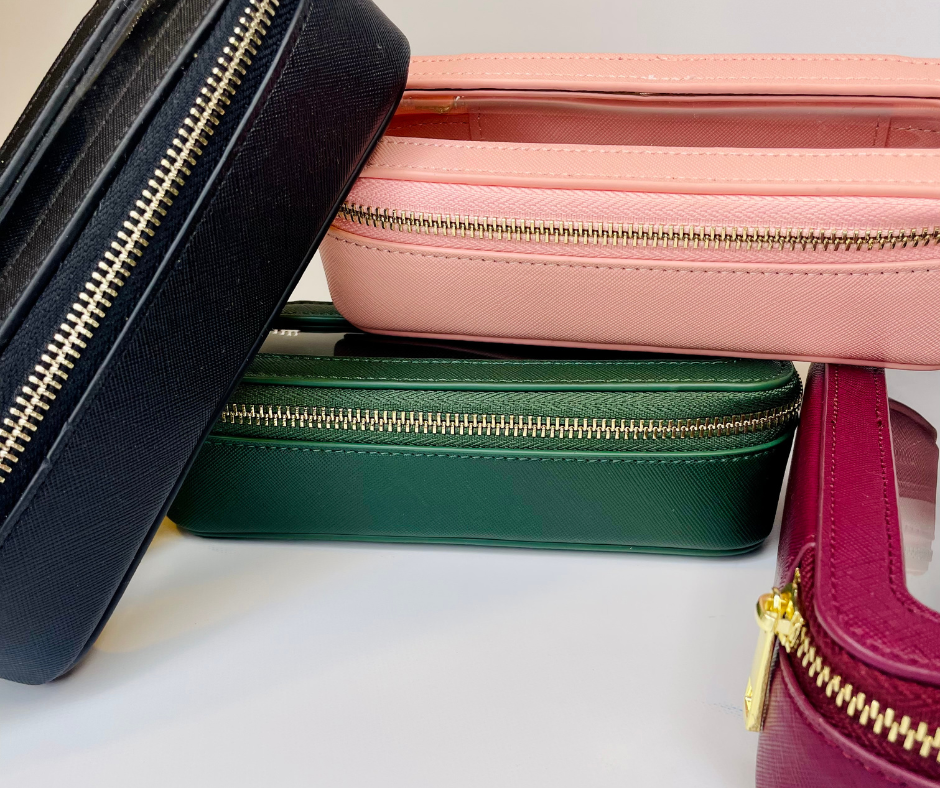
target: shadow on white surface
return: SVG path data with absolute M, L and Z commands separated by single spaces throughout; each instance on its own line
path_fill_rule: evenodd
M 201 540 L 164 527 L 91 655 L 71 676 L 42 688 L 0 684 L 0 765 L 7 785 L 222 785 L 376 785 L 623 785 L 752 785 L 755 738 L 743 732 L 739 697 L 751 655 L 753 598 L 772 581 L 774 545 L 743 558 L 717 559 L 504 549 Z
M 0 682 L 0 768 L 4 786 L 94 788 L 309 786 L 539 786 L 752 786 L 757 738 L 743 729 L 741 699 L 755 639 L 752 602 L 773 583 L 779 513 L 777 527 L 763 548 L 747 556 L 719 559 L 493 548 L 208 540 L 187 536 L 168 523 L 161 529 L 108 625 L 86 660 L 66 678 L 39 688 Z M 318 300 L 329 298 L 322 269 L 315 259 L 293 297 Z

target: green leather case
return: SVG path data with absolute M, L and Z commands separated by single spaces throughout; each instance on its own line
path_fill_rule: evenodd
M 169 514 L 184 529 L 203 536 L 472 544 L 727 555 L 754 549 L 770 532 L 798 412 L 802 384 L 790 362 L 667 356 L 403 339 L 364 334 L 345 322 L 328 303 L 302 302 L 289 304 L 202 449 Z

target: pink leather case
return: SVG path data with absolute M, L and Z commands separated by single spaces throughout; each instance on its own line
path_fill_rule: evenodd
M 361 328 L 378 333 L 524 343 L 814 360 L 916 368 L 940 368 L 940 61 L 870 56 L 721 55 L 699 56 L 507 54 L 414 58 L 403 104 L 332 227 L 321 251 L 333 299 L 343 315 Z
M 778 565 L 779 584 L 789 582 L 799 568 L 799 606 L 809 640 L 802 649 L 778 650 L 778 665 L 772 679 L 758 754 L 757 779 L 758 788 L 839 788 L 879 786 L 937 786 L 940 776 L 940 615 L 915 600 L 907 590 L 898 507 L 899 494 L 923 501 L 935 501 L 937 457 L 936 432 L 912 410 L 888 401 L 882 370 L 818 364 L 812 368 L 806 392 L 786 502 Z

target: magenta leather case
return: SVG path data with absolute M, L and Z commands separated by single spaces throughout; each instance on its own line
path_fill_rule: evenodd
M 745 715 L 750 729 L 761 729 L 757 768 L 758 788 L 826 788 L 884 786 L 937 786 L 940 779 L 940 614 L 915 598 L 908 589 L 908 580 L 926 567 L 924 522 L 933 527 L 938 453 L 935 430 L 919 413 L 888 398 L 884 371 L 870 368 L 815 364 L 810 373 L 787 494 L 778 565 L 778 588 L 760 598 L 756 611 L 761 634 L 745 699 Z M 776 641 L 776 669 L 770 671 Z
M 908 368 L 940 368 L 940 60 L 854 55 L 662 55 L 521 53 L 413 57 L 404 101 L 340 211 L 321 249 L 333 300 L 346 319 L 369 332 L 452 339 L 803 360 Z

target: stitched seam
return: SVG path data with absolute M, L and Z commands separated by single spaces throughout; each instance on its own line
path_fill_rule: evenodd
M 758 77 L 722 75 L 709 76 L 699 75 L 663 76 L 636 74 L 578 73 L 535 71 L 474 71 L 441 71 L 409 72 L 412 77 L 422 76 L 435 77 L 451 76 L 504 77 L 534 77 L 538 79 L 551 77 L 564 79 L 583 78 L 593 78 L 613 81 L 636 80 L 647 82 L 728 82 L 772 84 L 778 81 L 775 77 L 762 78 Z M 929 84 L 938 82 L 937 78 L 910 77 L 826 76 L 808 75 L 810 76 L 789 76 L 782 80 L 784 84 L 791 82 L 858 82 L 879 84 L 884 83 L 903 83 L 912 85 Z
M 891 534 L 890 504 L 888 494 L 888 484 L 887 465 L 885 447 L 885 420 L 880 408 L 881 398 L 884 392 L 880 375 L 875 375 L 875 389 L 876 395 L 875 412 L 878 435 L 879 459 L 881 476 L 882 498 L 884 517 L 883 521 L 888 548 L 889 585 L 896 600 L 902 603 L 902 607 L 909 608 L 898 596 L 896 585 L 896 574 L 897 556 L 893 548 Z
M 407 129 L 423 127 L 446 127 L 466 128 L 468 124 L 462 121 L 454 120 L 449 120 L 445 121 L 440 121 L 400 124 L 402 125 L 396 127 L 395 131 L 403 131 Z
M 232 165 L 229 170 L 217 183 L 216 188 L 198 223 L 192 228 L 184 246 L 176 255 L 171 266 L 166 272 L 157 289 L 152 293 L 144 310 L 137 319 L 137 326 L 144 326 L 152 313 L 160 297 L 165 291 L 172 274 L 178 271 L 180 263 L 189 252 L 196 237 L 213 214 L 213 207 L 217 205 L 219 194 L 229 180 L 244 155 L 255 126 L 245 133 L 244 143 L 232 159 Z M 6 547 L 7 541 L 49 481 L 51 474 L 47 474 L 42 480 L 31 501 L 20 517 L 7 532 L 3 533 L 3 524 L 0 524 L 0 555 Z M 133 341 L 127 343 L 119 358 L 115 359 L 96 389 L 98 393 L 105 390 L 109 381 L 114 377 L 115 371 L 132 350 Z M 88 411 L 92 409 L 96 400 L 92 400 L 79 417 L 79 421 L 73 423 L 71 432 L 66 436 L 66 441 L 61 450 L 63 455 L 73 442 Z M 267 109 L 276 92 L 270 91 L 261 106 L 257 108 L 256 118 L 260 118 Z M 312 5 L 307 11 L 297 29 L 303 30 L 307 25 L 315 9 Z M 284 60 L 285 69 L 289 66 L 294 54 L 292 51 Z
M 413 60 L 413 64 L 464 62 L 481 61 L 595 61 L 618 62 L 672 62 L 676 63 L 697 62 L 796 62 L 805 63 L 828 62 L 881 62 L 907 64 L 935 67 L 940 66 L 940 61 L 932 59 L 914 59 L 902 56 L 849 55 L 832 55 L 828 56 L 814 55 L 762 55 L 758 54 L 740 55 L 620 55 L 561 53 L 529 53 L 507 54 L 489 54 L 438 56 L 416 56 Z M 433 71 L 414 73 L 438 73 Z
M 208 444 L 237 450 L 250 449 L 273 451 L 325 454 L 425 457 L 470 460 L 519 462 L 560 462 L 626 464 L 670 465 L 719 464 L 745 462 L 775 453 L 782 445 L 739 456 L 712 458 L 663 459 L 612 458 L 536 457 L 489 456 L 457 454 L 445 454 L 435 451 L 423 452 L 405 449 L 398 451 L 324 449 L 308 447 L 296 447 L 274 446 L 257 443 L 236 443 L 210 438 L 205 442 Z
M 934 134 L 940 134 L 940 130 L 933 129 L 929 129 L 914 127 L 906 126 L 908 127 L 893 127 L 890 131 L 909 131 L 922 132 Z
M 596 146 L 588 148 L 568 148 L 557 146 L 533 146 L 521 144 L 506 146 L 479 143 L 471 145 L 454 142 L 426 142 L 405 139 L 385 138 L 382 145 L 403 145 L 417 147 L 432 147 L 450 149 L 493 150 L 517 152 L 586 153 L 604 155 L 625 155 L 699 157 L 762 158 L 864 158 L 917 158 L 936 159 L 940 158 L 940 153 L 916 153 L 878 150 L 845 152 L 808 152 L 804 153 L 778 152 L 766 152 L 758 150 L 727 151 L 630 149 L 626 146 Z
M 497 365 L 505 366 L 516 365 L 563 365 L 576 364 L 580 366 L 597 366 L 615 364 L 624 362 L 591 360 L 577 361 L 551 360 L 538 360 L 488 359 L 484 360 L 468 359 L 395 359 L 394 363 L 413 364 L 452 364 L 456 365 L 471 364 L 476 365 L 480 364 L 488 366 Z M 639 360 L 627 362 L 631 365 L 683 365 L 692 363 L 699 364 L 720 365 L 727 364 L 729 359 L 696 361 L 662 360 Z M 362 358 L 344 357 L 320 357 L 320 361 L 343 362 L 360 362 Z M 304 354 L 270 354 L 288 356 L 296 358 L 310 358 Z M 749 382 L 765 379 L 755 378 L 753 379 L 734 379 Z M 682 382 L 701 380 L 698 378 L 682 379 Z M 718 382 L 706 378 L 703 382 Z
M 451 383 L 478 383 L 496 386 L 505 383 L 539 385 L 547 383 L 586 384 L 605 384 L 624 383 L 623 378 L 554 378 L 546 380 L 536 380 L 532 378 L 504 378 L 497 380 L 484 380 L 480 376 L 470 377 L 434 378 L 397 376 L 381 377 L 374 375 L 357 375 L 344 374 L 333 379 L 370 381 L 421 382 L 444 384 Z M 764 379 L 755 379 L 728 381 L 691 379 L 682 379 L 647 381 L 638 381 L 637 386 L 647 382 L 651 385 L 663 383 L 669 384 L 678 383 L 745 383 L 759 382 Z M 251 383 L 253 377 L 284 379 L 298 379 L 298 374 L 286 374 L 266 372 L 248 372 L 244 382 Z M 690 393 L 732 393 L 721 390 Z
M 570 362 L 554 361 L 535 362 L 517 361 L 487 361 L 432 359 L 396 359 L 393 363 L 397 364 L 462 365 L 467 364 L 489 368 L 495 365 L 504 366 L 563 366 Z M 714 378 L 676 378 L 666 379 L 658 378 L 650 384 L 692 383 L 731 384 L 764 382 L 769 378 L 736 378 L 721 380 Z M 525 383 L 540 383 L 530 378 L 502 378 L 497 381 L 482 380 L 478 377 L 441 378 L 438 382 Z M 623 376 L 608 378 L 554 378 L 545 382 L 556 383 L 623 383 Z M 339 363 L 361 363 L 363 358 L 329 357 L 319 357 L 314 364 L 326 362 Z M 274 372 L 263 372 L 257 376 L 281 378 L 296 378 L 297 374 L 281 374 Z M 282 358 L 309 361 L 309 356 L 298 354 L 271 354 Z M 607 366 L 617 362 L 603 361 L 575 362 L 580 366 Z M 359 380 L 378 380 L 375 375 L 344 375 L 344 378 Z M 675 361 L 648 361 L 639 363 L 652 365 L 659 364 L 678 365 L 690 363 Z M 412 378 L 395 376 L 394 380 L 411 381 L 423 381 L 428 379 L 419 377 Z M 721 361 L 703 362 L 720 366 Z
M 838 388 L 839 384 L 839 372 L 838 367 L 832 367 L 833 398 L 832 413 L 829 426 L 831 433 L 831 438 L 829 458 L 829 472 L 828 476 L 829 500 L 830 545 L 834 545 L 836 541 L 835 494 L 836 460 L 836 445 L 838 440 L 839 394 Z M 830 549 L 829 562 L 829 568 L 830 578 L 834 577 L 835 550 Z M 833 603 L 836 609 L 840 607 L 837 598 L 833 594 Z
M 803 272 L 781 271 L 761 271 L 734 269 L 728 270 L 702 269 L 675 269 L 651 267 L 626 267 L 614 265 L 607 265 L 564 263 L 545 261 L 534 262 L 518 260 L 502 260 L 486 257 L 447 255 L 407 251 L 368 245 L 342 238 L 330 233 L 331 240 L 367 250 L 387 254 L 455 261 L 494 263 L 502 265 L 513 265 L 583 269 L 594 269 L 615 272 L 648 272 L 670 274 L 715 274 L 777 276 L 838 277 L 854 276 L 859 277 L 896 275 L 927 274 L 937 273 L 940 269 L 904 270 L 882 270 L 870 272 Z
M 511 170 L 504 167 L 496 169 L 465 167 L 450 167 L 409 163 L 373 161 L 368 162 L 366 169 L 466 173 L 495 175 L 546 176 L 573 178 L 589 177 L 602 180 L 649 179 L 669 181 L 764 183 L 875 183 L 936 184 L 938 179 L 836 178 L 797 178 L 765 177 L 755 178 L 726 176 L 716 177 L 640 173 L 573 172 L 546 170 Z M 524 146 L 510 147 L 494 145 L 473 145 L 430 143 L 384 138 L 382 146 L 405 146 L 483 151 L 533 152 L 609 155 L 626 155 L 636 157 L 665 156 L 747 158 L 794 158 L 798 159 L 829 158 L 856 159 L 877 157 L 889 161 L 894 159 L 917 158 L 933 161 L 940 160 L 940 154 L 899 153 L 892 149 L 882 149 L 849 153 L 776 153 L 746 152 L 637 150 L 614 146 L 607 148 L 553 148 Z
M 884 437 L 885 421 L 876 403 L 875 408 L 875 421 L 878 431 L 884 524 L 888 535 L 889 586 L 895 599 L 903 609 L 919 618 L 935 624 L 935 618 L 929 615 L 929 611 L 918 609 L 911 599 L 905 599 L 899 596 L 896 580 L 896 569 L 899 557 L 892 551 L 890 535 L 891 527 L 889 508 L 889 485 Z M 831 422 L 832 438 L 830 454 L 829 491 L 830 496 L 829 513 L 829 529 L 831 547 L 829 557 L 830 586 L 836 591 L 838 573 L 835 568 L 837 536 L 835 508 L 836 446 L 838 435 L 838 400 L 839 372 L 836 366 L 833 370 L 833 414 Z M 902 653 L 880 641 L 870 641 L 868 647 L 882 655 L 909 660 L 919 665 L 932 666 L 934 661 L 925 658 L 914 652 Z M 838 593 L 832 593 L 832 603 L 834 611 L 843 618 L 855 618 L 850 614 L 846 616 Z M 881 381 L 875 376 L 875 392 L 878 403 L 883 392 Z
M 90 156 L 92 147 L 96 140 L 100 137 L 110 118 L 104 118 L 97 126 L 91 136 L 85 138 L 85 146 L 72 162 L 65 173 L 60 174 L 61 179 L 53 194 L 48 199 L 45 207 L 34 221 L 33 227 L 26 237 L 18 246 L 18 254 L 26 249 L 43 226 L 47 216 L 55 207 L 63 191 L 69 183 L 73 174 L 84 160 Z M 119 99 L 123 98 L 132 87 L 133 80 L 145 66 L 152 65 L 147 59 L 161 42 L 154 40 L 144 54 L 140 56 L 136 65 L 120 94 L 112 99 L 112 107 L 117 105 Z M 7 282 L 13 274 L 13 269 L 11 268 L 0 275 L 0 284 Z M 167 22 L 173 20 L 181 11 L 182 6 L 178 6 L 167 18 Z
M 864 184 L 938 184 L 938 179 L 910 179 L 896 180 L 872 178 L 841 179 L 837 178 L 790 178 L 772 177 L 750 178 L 724 176 L 718 177 L 669 175 L 665 174 L 640 174 L 622 173 L 613 175 L 601 172 L 572 172 L 470 168 L 454 168 L 406 164 L 373 163 L 368 164 L 367 170 L 378 169 L 432 172 L 494 175 L 545 176 L 571 178 L 589 178 L 605 181 L 638 180 L 702 182 L 715 183 L 771 183 Z
M 833 397 L 832 415 L 829 423 L 831 434 L 831 440 L 829 456 L 829 520 L 830 544 L 834 547 L 830 551 L 828 563 L 831 581 L 834 590 L 836 584 L 834 579 L 836 575 L 834 571 L 836 535 L 835 500 L 836 449 L 839 433 L 838 429 L 839 407 L 839 367 L 832 367 Z M 878 432 L 882 479 L 883 499 L 885 506 L 887 525 L 887 511 L 888 495 L 886 465 L 883 437 L 884 433 L 884 422 L 877 404 L 875 410 Z M 876 393 L 879 403 L 882 390 L 877 376 L 875 376 Z M 834 610 L 839 611 L 838 594 L 831 594 Z M 851 759 L 855 760 L 834 743 L 830 744 Z M 817 731 L 810 726 L 826 743 L 830 743 Z M 864 769 L 870 768 L 861 761 L 857 761 Z M 897 782 L 888 776 L 882 775 L 891 782 Z
M 832 741 L 821 733 L 812 723 L 809 717 L 799 706 L 796 702 L 791 702 L 791 706 L 802 719 L 807 730 L 818 738 L 822 743 L 836 751 L 848 760 L 857 764 L 870 773 L 890 783 L 901 786 L 910 786 L 908 782 L 901 782 L 886 774 L 875 766 L 868 765 L 853 754 L 844 750 L 837 741 Z M 802 692 L 794 680 L 793 685 L 785 682 L 784 687 L 788 693 Z M 796 670 L 790 665 L 790 669 L 794 674 Z M 829 724 L 823 719 L 824 724 Z M 789 661 L 790 657 L 785 657 Z

